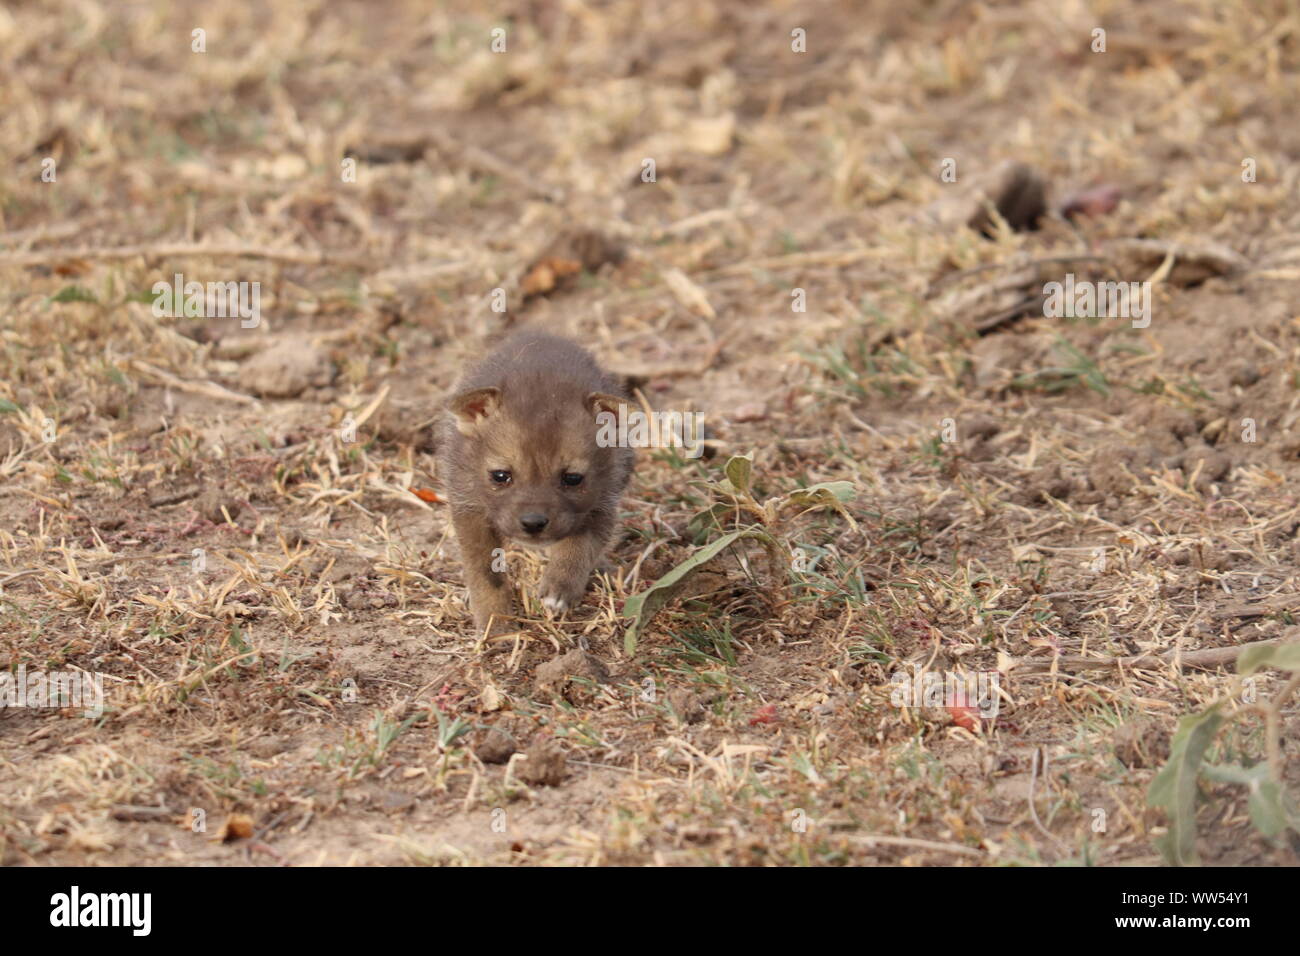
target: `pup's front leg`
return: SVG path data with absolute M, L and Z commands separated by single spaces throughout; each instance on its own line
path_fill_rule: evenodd
M 540 583 L 540 594 L 543 606 L 551 612 L 561 613 L 580 603 L 593 571 L 604 553 L 613 529 L 613 522 L 601 520 L 583 532 L 560 540 L 550 547 L 547 566 Z
M 452 519 L 460 549 L 471 609 L 477 630 L 481 632 L 497 633 L 504 630 L 513 608 L 507 574 L 494 568 L 505 568 L 500 537 L 491 526 L 486 517 L 478 512 L 453 512 Z

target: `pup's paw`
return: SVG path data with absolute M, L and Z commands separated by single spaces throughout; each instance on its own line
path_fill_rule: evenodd
M 552 615 L 559 615 L 564 613 L 569 609 L 570 605 L 569 600 L 562 596 L 554 594 L 548 594 L 541 597 L 541 602 L 545 610 Z
M 513 602 L 507 592 L 489 592 L 478 600 L 471 600 L 471 608 L 477 632 L 493 637 L 509 631 L 513 609 Z
M 580 604 L 585 590 L 585 582 L 581 585 L 575 585 L 571 582 L 566 580 L 547 580 L 543 578 L 539 592 L 540 600 L 544 609 L 552 615 L 560 615 Z

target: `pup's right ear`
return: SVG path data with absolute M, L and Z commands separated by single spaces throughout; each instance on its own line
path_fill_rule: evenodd
M 468 437 L 473 437 L 481 424 L 495 413 L 500 403 L 500 390 L 495 387 L 485 387 L 459 393 L 450 400 L 449 407 L 456 417 L 455 422 L 459 432 Z
M 596 415 L 605 411 L 618 416 L 620 406 L 629 405 L 629 399 L 609 394 L 594 392 L 587 396 L 586 402 L 589 409 Z

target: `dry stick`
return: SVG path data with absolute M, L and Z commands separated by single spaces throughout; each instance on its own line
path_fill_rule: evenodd
M 30 243 L 45 241 L 73 236 L 83 232 L 97 220 L 93 216 L 85 220 L 77 220 L 51 225 L 44 225 L 0 234 L 0 245 L 8 245 L 21 242 Z
M 1245 650 L 1276 645 L 1278 640 L 1265 640 L 1227 647 L 1187 651 L 1172 649 L 1157 654 L 1149 653 L 1129 657 L 1109 658 L 1060 657 L 1052 660 L 1032 661 L 1023 659 L 1012 665 L 1025 674 L 1050 670 L 1054 664 L 1057 668 L 1074 669 L 1117 667 L 1146 667 L 1161 663 L 1177 662 L 1182 665 L 1209 669 L 1233 663 Z
M 1047 759 L 1040 746 L 1034 750 L 1031 766 L 1031 777 L 1029 785 L 1028 802 L 1031 817 L 1034 824 L 1039 831 L 1046 836 L 1061 850 L 1068 852 L 1068 847 L 1042 824 L 1037 812 L 1035 802 L 1035 789 L 1041 760 L 1044 777 L 1046 773 L 1046 767 Z
M 1271 778 L 1280 784 L 1283 780 L 1283 762 L 1280 739 L 1280 727 L 1281 711 L 1286 702 L 1300 685 L 1300 671 L 1292 674 L 1291 678 L 1266 709 L 1266 739 L 1269 765 Z
M 710 369 L 729 340 L 725 334 L 714 341 L 703 359 L 691 364 L 653 366 L 647 365 L 639 366 L 622 366 L 610 370 L 615 375 L 637 382 L 649 381 L 653 379 L 703 375 Z
M 229 390 L 224 387 L 208 381 L 186 381 L 140 360 L 132 360 L 132 367 L 141 372 L 154 378 L 169 387 L 210 398 L 231 401 L 247 405 L 258 403 L 256 398 Z
M 205 681 L 211 676 L 231 665 L 258 654 L 258 650 L 254 649 L 230 658 L 217 665 L 206 670 L 196 669 L 190 676 L 179 679 L 175 682 L 184 686 L 187 691 L 191 691 Z
M 465 142 L 461 142 L 439 130 L 427 130 L 420 137 L 442 150 L 460 154 L 472 166 L 510 182 L 530 193 L 549 202 L 556 203 L 563 201 L 563 194 L 538 183 L 518 171 L 510 164 L 484 149 Z
M 1064 264 L 1079 262 L 1107 263 L 1111 261 L 1110 257 L 1084 253 L 1031 259 L 1025 262 L 1012 261 L 987 263 L 982 265 L 945 274 L 931 282 L 928 292 L 932 294 L 938 287 L 953 281 L 1004 267 L 1008 267 L 1016 270 L 1043 265 Z
M 177 491 L 154 498 L 149 499 L 148 504 L 152 507 L 162 507 L 183 502 L 199 495 L 201 488 L 197 486 L 190 488 Z
M 873 845 L 900 846 L 946 852 L 982 859 L 985 855 L 982 851 L 961 845 L 945 843 L 914 838 L 882 835 L 870 835 L 848 834 L 847 838 L 853 841 Z
M 1015 305 L 1001 312 L 996 313 L 977 322 L 975 327 L 977 335 L 985 335 L 1028 315 L 1029 310 L 1038 301 L 1038 297 L 1034 296 L 1024 299 Z
M 0 576 L 0 588 L 13 581 L 26 577 L 42 573 L 43 569 L 27 569 L 22 571 Z
M 755 269 L 772 270 L 803 267 L 820 264 L 841 267 L 859 262 L 865 259 L 882 257 L 885 253 L 882 249 L 873 247 L 850 249 L 832 249 L 788 254 L 780 256 L 752 259 L 701 271 L 695 274 L 700 280 L 718 276 L 741 275 Z
M 288 867 L 292 864 L 282 855 L 270 845 L 262 841 L 252 841 L 247 848 L 247 853 L 250 858 L 253 852 L 260 852 L 272 857 L 283 866 Z
M 95 248 L 52 249 L 32 252 L 0 254 L 0 262 L 21 265 L 40 265 L 72 259 L 126 259 L 139 257 L 156 258 L 168 258 L 189 256 L 211 258 L 258 258 L 307 265 L 348 264 L 361 264 L 369 261 L 368 257 L 351 253 L 336 253 L 298 249 L 247 245 L 227 246 L 209 246 L 191 243 L 173 243 L 148 246 L 144 245 Z
M 110 811 L 110 816 L 115 820 L 131 822 L 142 822 L 164 820 L 180 815 L 177 812 L 166 806 L 114 805 Z

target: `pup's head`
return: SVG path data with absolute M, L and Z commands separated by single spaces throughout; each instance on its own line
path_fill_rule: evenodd
M 607 507 L 622 485 L 613 459 L 618 449 L 599 446 L 596 416 L 603 411 L 616 411 L 627 400 L 600 392 L 556 394 L 531 401 L 513 401 L 494 386 L 463 391 L 449 402 L 456 429 L 466 438 L 461 466 L 470 470 L 468 486 L 483 505 L 493 526 L 502 536 L 540 545 L 552 543 L 581 530 L 588 515 L 595 507 Z

